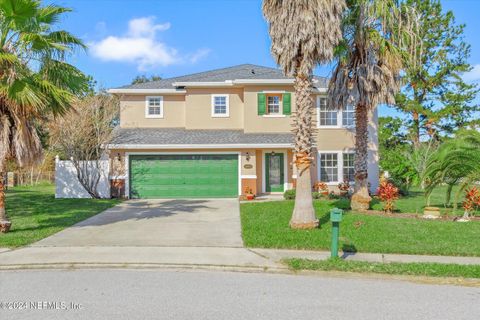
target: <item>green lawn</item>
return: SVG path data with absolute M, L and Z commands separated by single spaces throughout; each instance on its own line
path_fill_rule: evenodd
M 340 247 L 345 251 L 416 254 L 480 256 L 480 221 L 475 221 L 464 223 L 445 221 L 435 221 L 407 218 L 384 217 L 346 212 L 340 228 Z M 318 229 L 305 231 L 301 230 L 291 230 L 288 225 L 293 209 L 294 201 L 288 201 L 245 203 L 241 205 L 242 232 L 245 245 L 249 247 L 281 248 L 329 250 L 331 238 L 331 224 L 329 220 L 329 210 L 334 207 L 348 208 L 348 201 L 342 200 L 315 200 L 314 205 L 322 227 Z
M 395 208 L 397 212 L 406 213 L 416 213 L 423 214 L 423 210 L 425 206 L 425 199 L 423 191 L 418 187 L 412 187 L 407 196 L 404 196 L 397 200 L 395 204 Z M 440 208 L 441 212 L 444 213 L 453 214 L 451 207 L 445 207 L 445 196 L 447 188 L 446 186 L 440 186 L 435 189 L 431 196 L 430 202 L 430 206 Z M 383 204 L 375 198 L 372 202 L 372 209 L 377 210 L 383 210 Z M 458 215 L 462 215 L 463 211 L 462 206 L 463 196 L 459 199 L 458 208 L 455 214 Z M 452 204 L 453 202 L 455 193 L 458 189 L 454 187 L 451 198 Z
M 27 245 L 53 234 L 65 228 L 92 216 L 104 210 L 113 206 L 119 202 L 118 200 L 70 199 L 54 199 L 54 185 L 48 184 L 44 184 L 33 187 L 16 187 L 7 191 L 7 201 L 6 199 L 7 214 L 12 222 L 12 228 L 10 232 L 5 234 L 0 234 L 0 247 L 17 247 Z
M 381 263 L 354 261 L 347 261 L 339 259 L 332 259 L 320 261 L 307 260 L 303 259 L 289 259 L 285 261 L 292 270 L 311 270 L 334 271 L 370 273 L 405 275 L 425 276 L 436 277 L 452 277 L 475 278 L 480 278 L 480 265 L 466 265 L 450 264 L 428 263 Z

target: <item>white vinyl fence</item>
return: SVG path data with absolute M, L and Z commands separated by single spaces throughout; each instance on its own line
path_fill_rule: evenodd
M 71 161 L 61 161 L 57 159 L 55 169 L 55 182 L 56 188 L 55 197 L 58 198 L 92 198 L 91 197 L 78 180 L 76 170 Z M 101 160 L 99 165 L 100 171 L 100 180 L 97 188 L 99 195 L 103 198 L 110 198 L 109 164 L 109 160 Z M 98 170 L 93 164 L 90 170 Z

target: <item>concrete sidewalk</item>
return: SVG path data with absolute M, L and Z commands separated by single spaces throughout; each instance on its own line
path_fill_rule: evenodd
M 171 266 L 180 267 L 213 267 L 243 270 L 276 271 L 284 271 L 288 268 L 280 262 L 284 258 L 302 258 L 316 260 L 324 260 L 329 258 L 329 252 L 321 251 L 288 250 L 215 247 L 121 247 L 123 246 L 107 247 L 96 246 L 92 247 L 48 247 L 32 246 L 18 249 L 0 252 L 0 269 L 45 268 L 51 268 L 105 266 L 110 267 L 140 267 L 144 266 L 153 267 Z M 343 256 L 346 260 L 380 262 L 386 263 L 391 262 L 432 262 L 470 265 L 475 264 L 480 265 L 480 257 L 465 257 L 410 255 L 363 253 L 347 254 Z
M 44 247 L 32 246 L 0 253 L 0 269 L 45 268 L 65 267 L 112 266 L 120 267 L 135 266 L 147 266 L 152 267 L 161 266 L 197 267 L 201 266 L 245 269 L 274 270 L 287 268 L 282 265 L 244 248 L 206 247 L 81 247 Z
M 474 265 L 480 265 L 480 257 L 468 257 L 446 256 L 415 255 L 397 254 L 365 253 L 340 253 L 339 254 L 344 260 L 360 261 L 377 262 L 388 263 L 392 262 L 409 263 L 415 262 L 422 263 L 438 263 L 451 264 Z M 278 262 L 287 258 L 299 258 L 315 260 L 325 260 L 330 258 L 330 252 L 326 251 L 291 250 L 275 249 L 266 249 L 256 248 L 250 250 L 272 261 Z

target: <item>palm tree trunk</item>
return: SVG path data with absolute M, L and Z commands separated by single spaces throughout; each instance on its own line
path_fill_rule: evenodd
M 297 110 L 295 114 L 293 131 L 295 136 L 295 145 L 294 160 L 297 170 L 296 196 L 294 209 L 290 223 L 291 228 L 296 229 L 312 229 L 318 227 L 319 222 L 317 218 L 313 207 L 312 192 L 311 173 L 310 169 L 312 158 L 313 135 L 312 118 L 313 101 L 311 95 L 311 81 L 310 77 L 297 75 L 295 79 L 295 92 L 296 106 Z
M 356 120 L 355 151 L 355 181 L 354 192 L 351 199 L 351 204 L 352 210 L 360 211 L 364 211 L 369 209 L 371 198 L 368 189 L 368 114 L 368 106 L 359 103 L 356 107 Z
M 6 214 L 5 197 L 5 191 L 4 180 L 5 172 L 1 171 L 0 174 L 0 232 L 3 233 L 8 232 L 10 229 L 11 223 L 8 219 Z

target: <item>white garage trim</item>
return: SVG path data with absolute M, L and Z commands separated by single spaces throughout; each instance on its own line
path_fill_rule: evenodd
M 230 155 L 234 154 L 238 155 L 238 195 L 242 195 L 241 184 L 241 152 L 232 152 L 226 151 L 228 152 L 125 152 L 125 173 L 126 171 L 125 180 L 125 195 L 128 200 L 130 197 L 130 171 L 129 173 L 130 167 L 130 155 L 204 155 Z

